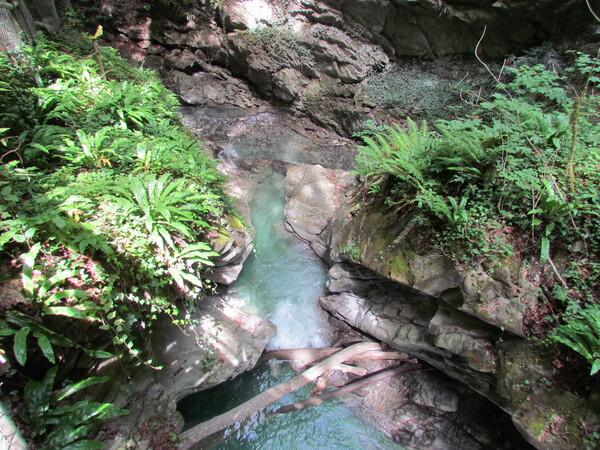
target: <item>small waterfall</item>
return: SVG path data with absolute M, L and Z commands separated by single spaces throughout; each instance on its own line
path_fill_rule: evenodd
M 240 277 L 230 289 L 230 297 L 243 304 L 243 308 L 267 318 L 277 325 L 278 333 L 269 344 L 269 349 L 288 348 L 323 347 L 328 345 L 326 322 L 323 311 L 317 306 L 317 300 L 324 290 L 327 277 L 327 269 L 317 257 L 307 252 L 307 246 L 294 240 L 284 229 L 284 200 L 283 192 L 284 176 L 273 172 L 269 177 L 258 184 L 251 196 L 252 222 L 256 232 L 255 251 L 247 261 Z

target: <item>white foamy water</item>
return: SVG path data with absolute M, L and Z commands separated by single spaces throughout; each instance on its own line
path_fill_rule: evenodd
M 296 241 L 283 227 L 284 216 L 283 175 L 273 174 L 261 183 L 252 194 L 252 222 L 256 231 L 255 252 L 247 261 L 239 278 L 231 288 L 229 295 L 237 304 L 244 303 L 244 309 L 270 319 L 277 327 L 279 334 L 269 342 L 269 349 L 289 348 L 322 347 L 328 344 L 324 313 L 317 304 L 318 298 L 324 292 L 327 275 L 327 269 L 318 258 L 307 251 L 307 246 Z

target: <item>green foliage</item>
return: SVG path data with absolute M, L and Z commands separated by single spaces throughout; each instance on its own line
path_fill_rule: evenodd
M 296 68 L 302 71 L 308 69 L 309 72 L 314 71 L 315 59 L 310 49 L 306 43 L 298 39 L 297 33 L 284 23 L 280 25 L 270 26 L 263 26 L 253 30 L 241 31 L 235 32 L 241 36 L 250 44 L 273 56 L 277 60 Z
M 351 260 L 357 262 L 361 261 L 360 260 L 360 250 L 356 245 L 355 243 L 350 242 L 339 249 L 339 253 L 346 256 Z
M 562 72 L 546 70 L 543 66 L 508 68 L 508 81 L 469 118 L 437 121 L 433 131 L 408 119 L 405 129 L 396 124 L 381 131 L 368 131 L 360 136 L 366 145 L 358 147 L 357 170 L 372 193 L 386 196 L 387 205 L 416 204 L 436 234 L 442 250 L 461 262 L 475 259 L 502 260 L 517 250 L 524 256 L 537 257 L 547 274 L 543 290 L 550 296 L 564 301 L 564 318 L 551 338 L 570 347 L 588 359 L 594 373 L 598 371 L 598 297 L 600 272 L 597 259 L 600 252 L 600 198 L 599 193 L 600 101 L 596 93 L 600 70 L 598 58 L 574 52 L 571 66 Z M 566 254 L 576 267 L 559 273 L 553 257 Z
M 600 309 L 592 307 L 591 308 L 582 310 L 568 318 L 565 324 L 560 325 L 552 331 L 551 338 L 569 347 L 586 358 L 591 364 L 591 376 L 600 371 Z
M 29 336 L 34 338 L 37 345 L 46 359 L 52 364 L 56 364 L 56 354 L 55 347 L 60 348 L 72 348 L 77 349 L 94 358 L 109 358 L 114 356 L 110 353 L 102 350 L 88 348 L 77 343 L 71 339 L 38 323 L 34 320 L 21 313 L 9 313 L 6 314 L 6 322 L 0 332 L 0 336 L 14 336 L 13 343 L 13 352 L 16 360 L 21 366 L 25 366 L 30 348 L 27 341 Z M 82 318 L 82 311 L 68 307 L 54 307 L 52 313 L 58 315 L 63 315 L 69 317 Z
M 13 369 L 7 375 L 15 386 L 24 386 L 23 375 L 35 364 L 62 364 L 65 352 L 86 354 L 89 358 L 106 358 L 115 355 L 131 362 L 152 364 L 141 357 L 141 347 L 159 314 L 178 315 L 174 299 L 182 299 L 189 317 L 197 299 L 212 287 L 205 277 L 215 255 L 207 241 L 210 232 L 222 226 L 228 203 L 221 187 L 224 180 L 215 163 L 190 132 L 184 129 L 174 109 L 178 101 L 163 87 L 155 73 L 131 68 L 110 49 L 99 49 L 105 74 L 87 51 L 69 53 L 41 36 L 34 47 L 25 48 L 20 60 L 0 55 L 0 228 L 0 263 L 4 269 L 0 281 L 20 279 L 26 303 L 1 305 L 3 358 L 8 358 Z M 94 445 L 80 441 L 93 423 L 121 412 L 111 406 L 91 402 L 65 403 L 66 397 L 92 382 L 84 381 L 54 395 L 55 369 L 41 381 L 28 382 L 25 392 L 27 407 L 23 417 L 33 425 L 35 436 L 43 437 L 47 448 Z M 71 325 L 80 331 L 77 339 L 68 336 Z
M 21 418 L 33 426 L 32 437 L 43 437 L 44 449 L 67 448 L 104 448 L 103 443 L 83 439 L 91 430 L 93 425 L 121 415 L 128 414 L 127 410 L 118 408 L 109 403 L 102 403 L 82 400 L 69 404 L 65 404 L 65 399 L 88 387 L 108 381 L 108 377 L 90 377 L 64 387 L 58 391 L 54 391 L 58 369 L 56 365 L 49 370 L 41 381 L 30 381 L 26 384 L 24 392 L 24 407 L 21 411 Z
M 427 166 L 432 143 L 431 136 L 424 120 L 420 126 L 408 118 L 408 130 L 404 130 L 397 124 L 385 127 L 384 133 L 375 133 L 374 138 L 366 136 L 363 139 L 366 145 L 358 148 L 359 154 L 357 160 L 358 172 L 368 177 L 382 171 L 394 177 L 401 182 L 405 182 L 418 189 L 423 187 L 424 180 L 424 172 Z

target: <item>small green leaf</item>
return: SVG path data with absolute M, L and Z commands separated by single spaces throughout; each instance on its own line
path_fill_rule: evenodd
M 21 366 L 25 366 L 27 358 L 27 338 L 30 331 L 30 327 L 24 327 L 19 330 L 15 335 L 13 349 L 17 360 Z
M 11 328 L 2 328 L 4 329 L 0 329 L 0 336 L 6 336 L 13 335 L 17 333 L 17 330 L 15 330 Z
M 106 444 L 97 441 L 87 440 L 79 440 L 71 443 L 66 446 L 62 447 L 62 450 L 91 450 L 102 449 L 106 448 Z
M 549 239 L 546 235 L 541 238 L 540 260 L 540 265 L 545 265 L 549 258 L 549 252 L 550 246 Z
M 590 375 L 595 375 L 599 370 L 600 372 L 600 358 L 598 358 L 594 360 L 591 370 Z
M 60 229 L 63 229 L 67 224 L 68 222 L 59 216 L 55 216 L 52 218 L 52 222 Z
M 87 319 L 88 315 L 84 311 L 77 309 L 73 307 L 61 306 L 56 306 L 52 307 L 48 307 L 44 309 L 45 314 L 54 315 L 58 315 L 70 317 L 80 319 Z M 67 291 L 61 291 L 61 293 L 65 293 Z
M 94 350 L 90 349 L 82 348 L 87 355 L 97 358 L 104 359 L 115 357 L 114 356 L 113 354 L 106 351 L 100 350 Z
M 47 336 L 43 334 L 34 333 L 38 340 L 38 344 L 44 355 L 52 364 L 56 363 L 55 355 L 52 344 Z
M 57 400 L 60 401 L 73 394 L 92 385 L 101 384 L 111 379 L 107 376 L 102 377 L 93 377 L 87 378 L 78 382 L 65 387 L 57 395 Z
M 23 261 L 22 277 L 22 281 L 25 292 L 31 296 L 33 296 L 33 292 L 35 288 L 35 283 L 33 279 L 33 271 L 36 257 L 39 252 L 41 248 L 41 243 L 36 243 L 31 249 L 30 251 L 24 254 L 19 258 Z

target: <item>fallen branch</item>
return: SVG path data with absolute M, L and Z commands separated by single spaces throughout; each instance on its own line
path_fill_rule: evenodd
M 263 360 L 269 360 L 273 359 L 280 360 L 291 360 L 300 362 L 305 364 L 309 364 L 313 362 L 330 356 L 340 351 L 340 348 L 306 348 L 302 349 L 286 349 L 265 351 L 260 358 Z
M 180 435 L 180 450 L 189 449 L 207 437 L 250 416 L 286 395 L 308 384 L 329 370 L 359 354 L 380 349 L 380 345 L 372 342 L 362 342 L 351 346 L 338 352 L 293 378 L 266 391 L 230 411 L 193 427 Z
M 330 356 L 341 350 L 338 348 L 306 348 L 304 349 L 288 349 L 265 351 L 261 357 L 261 360 L 287 360 L 298 361 L 304 365 L 308 365 L 314 362 Z M 386 352 L 379 350 L 375 351 L 371 351 L 356 355 L 346 361 L 379 360 L 405 360 L 406 358 L 396 352 Z
M 368 372 L 368 370 L 362 367 L 358 367 L 344 364 L 339 364 L 339 365 L 333 368 L 333 370 L 338 370 L 344 373 L 349 373 L 360 376 L 365 376 Z
M 337 389 L 325 393 L 317 397 L 311 397 L 305 400 L 281 407 L 274 413 L 285 413 L 299 410 L 318 405 L 326 401 L 341 397 L 357 390 L 361 388 L 382 380 L 386 379 L 401 373 L 407 373 L 421 370 L 420 366 L 410 365 L 404 365 L 378 372 L 368 377 L 355 381 Z

